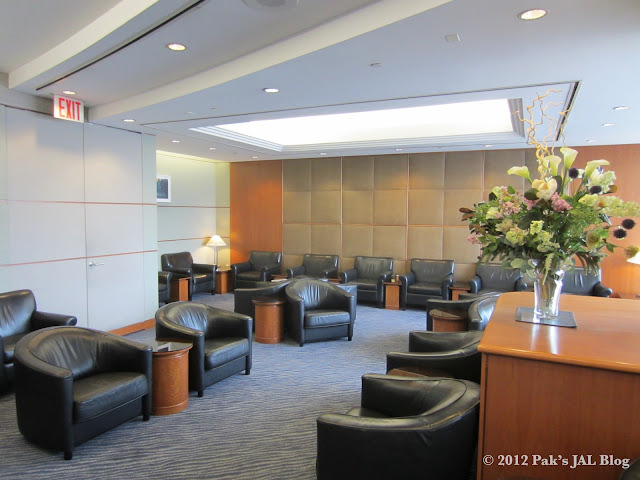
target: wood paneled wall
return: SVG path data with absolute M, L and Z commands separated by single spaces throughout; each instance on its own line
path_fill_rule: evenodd
M 282 161 L 268 161 L 232 163 L 230 170 L 230 204 L 231 210 L 230 225 L 231 247 L 231 263 L 247 261 L 250 250 L 282 251 Z

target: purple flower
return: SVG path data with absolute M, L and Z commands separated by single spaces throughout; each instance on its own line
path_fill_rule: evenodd
M 627 234 L 626 232 L 627 231 L 622 228 L 616 228 L 613 233 L 614 237 L 618 239 L 620 239 L 625 238 Z
M 598 194 L 602 192 L 602 187 L 597 185 L 590 187 L 589 192 L 591 194 Z
M 635 225 L 635 221 L 631 219 L 624 219 L 621 223 L 622 227 L 626 229 L 627 230 L 633 229 Z
M 568 174 L 570 178 L 574 179 L 578 178 L 579 174 L 579 170 L 577 168 L 573 167 L 568 170 Z

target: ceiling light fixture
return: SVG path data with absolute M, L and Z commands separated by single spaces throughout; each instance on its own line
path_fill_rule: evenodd
M 172 143 L 180 143 L 180 140 L 172 140 Z
M 518 16 L 521 19 L 526 21 L 539 19 L 547 14 L 547 11 L 543 9 L 531 9 L 520 13 Z
M 186 46 L 178 43 L 170 43 L 172 44 L 168 44 L 167 47 L 168 48 L 173 51 L 182 51 L 186 50 Z
M 613 123 L 603 123 L 602 126 L 605 127 L 610 127 L 616 125 Z
M 592 139 L 591 139 L 586 140 L 587 143 L 592 143 L 596 141 Z
M 617 106 L 612 109 L 618 111 L 625 110 L 626 110 L 630 108 L 629 106 Z
M 209 150 L 216 150 L 216 147 L 209 147 Z
M 134 119 L 128 118 L 127 119 L 123 119 L 123 122 L 130 123 L 134 123 L 135 121 Z
M 376 62 L 375 63 L 371 63 L 369 66 L 373 68 L 381 68 L 383 66 L 382 63 Z
M 260 157 L 256 156 L 252 156 L 252 159 L 257 159 Z
M 68 90 L 64 90 L 62 93 L 66 95 L 76 95 L 76 92 L 74 91 Z
M 278 88 L 268 87 L 267 88 L 263 88 L 263 91 L 267 93 L 278 93 L 279 91 L 279 89 Z
M 447 43 L 456 43 L 460 42 L 460 38 L 458 34 L 449 34 L 444 37 Z
M 493 147 L 493 144 L 488 144 L 484 145 L 485 148 L 489 148 Z
M 395 151 L 401 151 L 404 149 L 400 148 L 396 148 Z
M 323 156 L 327 155 L 327 153 L 325 152 L 321 152 L 320 155 Z

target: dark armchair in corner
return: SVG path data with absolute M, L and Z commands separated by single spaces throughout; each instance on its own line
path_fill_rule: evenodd
M 144 420 L 148 420 L 151 412 L 151 382 L 152 354 L 151 347 L 109 333 L 78 327 L 63 326 L 49 328 L 30 333 L 19 342 L 15 349 L 16 379 L 16 405 L 19 430 L 28 440 L 45 448 L 63 451 L 65 460 L 72 459 L 73 447 L 142 414 Z
M 75 316 L 41 312 L 37 310 L 36 302 L 33 292 L 25 289 L 0 294 L 0 362 L 0 392 L 5 391 L 12 382 L 14 375 L 14 355 L 15 347 L 19 340 L 33 331 L 52 326 L 73 326 L 78 322 Z
M 166 254 L 161 255 L 161 265 L 163 271 L 171 272 L 174 278 L 190 278 L 189 291 L 189 300 L 191 300 L 193 293 L 204 292 L 215 294 L 216 274 L 216 265 L 194 263 L 190 252 L 182 252 L 178 253 Z
M 383 308 L 385 299 L 384 282 L 390 281 L 393 271 L 393 259 L 388 257 L 379 257 L 355 256 L 354 268 L 339 273 L 341 283 L 347 283 L 357 286 L 358 297 L 358 301 L 363 300 L 371 302 L 375 302 L 378 308 Z
M 574 269 L 566 272 L 563 280 L 563 284 L 561 293 L 567 294 L 591 296 L 608 297 L 613 293 L 612 289 L 605 286 L 601 283 L 601 270 L 596 274 L 587 274 L 583 267 L 574 267 Z
M 487 298 L 495 298 L 493 304 L 485 304 L 483 305 L 491 305 L 490 308 L 489 318 L 493 311 L 493 307 L 500 293 L 493 293 L 485 295 L 465 295 L 463 299 L 455 300 L 428 299 L 426 303 L 426 331 L 433 331 L 433 319 L 430 313 L 433 310 L 439 310 L 452 313 L 467 318 L 469 323 L 468 330 L 484 330 L 484 326 L 479 328 L 481 324 L 486 326 L 486 322 L 482 323 L 482 320 L 475 317 L 472 322 L 472 316 L 473 307 L 479 302 Z M 486 318 L 488 306 L 482 307 L 482 313 Z M 474 315 L 480 314 L 476 309 Z
M 170 272 L 158 271 L 158 291 L 159 303 L 163 303 L 166 304 L 170 302 L 171 294 L 171 285 L 172 273 Z
M 237 263 L 231 265 L 232 279 L 232 288 L 252 288 L 256 286 L 257 282 L 264 282 L 271 281 L 274 275 L 281 273 L 282 252 L 258 251 L 250 251 L 249 260 L 245 262 Z
M 183 340 L 192 343 L 193 347 L 189 352 L 189 389 L 198 391 L 198 396 L 202 397 L 205 388 L 244 370 L 247 376 L 251 372 L 252 360 L 253 319 L 247 316 L 192 302 L 174 302 L 160 308 L 156 313 L 156 339 L 170 338 Z
M 483 295 L 493 293 L 501 293 L 513 291 L 523 291 L 527 290 L 527 284 L 520 270 L 516 269 L 505 269 L 499 264 L 491 264 L 483 263 L 477 265 L 475 276 L 469 281 L 470 289 L 470 293 L 474 294 Z
M 287 278 L 304 277 L 312 277 L 328 279 L 329 278 L 338 278 L 338 267 L 339 255 L 329 255 L 305 254 L 303 257 L 302 265 L 292 267 L 286 270 L 286 274 Z
M 402 279 L 401 288 L 401 305 L 404 310 L 408 304 L 409 305 L 424 307 L 429 298 L 437 298 L 448 301 L 451 297 L 450 287 L 453 283 L 454 264 L 454 260 L 434 260 L 413 258 L 410 264 L 410 272 L 399 277 Z

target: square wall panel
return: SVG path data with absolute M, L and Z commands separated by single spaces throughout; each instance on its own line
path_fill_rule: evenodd
M 311 191 L 311 223 L 340 223 L 341 219 L 341 195 L 340 191 Z
M 468 241 L 469 232 L 468 228 L 449 227 L 445 227 L 444 230 L 443 258 L 448 258 L 453 259 L 455 263 L 473 263 L 477 262 L 480 251 L 480 247 Z
M 489 190 L 495 186 L 513 186 L 517 191 L 522 191 L 525 181 L 522 177 L 515 175 L 508 175 L 507 172 L 512 166 L 521 166 L 525 165 L 525 150 L 498 150 L 485 152 L 485 166 L 484 177 L 485 189 Z
M 442 225 L 443 221 L 444 198 L 444 194 L 443 190 L 409 190 L 408 195 L 408 206 L 409 204 L 408 221 L 409 225 Z
M 361 190 L 363 191 L 344 191 L 342 195 L 342 220 L 343 224 L 365 224 L 369 225 L 373 223 L 373 191 L 369 190 L 370 191 Z
M 342 255 L 347 257 L 366 256 L 371 256 L 373 253 L 373 226 L 355 225 L 343 225 L 342 230 Z
M 302 261 L 303 257 L 302 255 L 293 255 L 283 254 L 282 260 L 283 270 L 283 274 L 286 274 L 286 270 L 297 266 L 302 265 Z
M 86 204 L 86 255 L 90 257 L 128 253 L 138 253 L 143 251 L 143 211 L 140 205 Z M 126 231 L 126 235 L 121 234 Z
M 354 157 L 345 157 L 342 161 L 342 186 L 343 190 L 372 190 L 374 186 L 374 159 L 370 156 L 356 156 Z
M 404 155 L 387 155 L 374 157 L 374 190 L 401 190 L 407 188 L 408 170 L 408 157 L 405 153 Z
M 409 188 L 422 190 L 439 189 L 444 188 L 445 165 L 445 152 L 438 152 L 436 153 L 422 153 L 409 155 Z
M 473 151 L 471 152 L 447 152 L 445 156 L 445 181 L 444 185 L 445 189 L 483 189 L 484 152 L 480 151 Z
M 443 259 L 443 227 L 408 227 L 407 259 L 420 258 Z
M 283 193 L 283 219 L 285 223 L 308 223 L 311 219 L 311 196 L 310 192 L 296 192 L 291 191 Z
M 328 255 L 340 255 L 341 247 L 341 225 L 311 225 L 311 248 L 310 253 Z
M 345 271 L 353 268 L 354 266 L 355 261 L 355 257 L 340 257 L 339 266 L 339 272 L 341 271 Z
M 373 209 L 374 217 L 374 224 L 381 225 L 407 225 L 407 190 L 374 190 L 374 205 Z
M 443 214 L 444 225 L 459 226 L 467 226 L 468 222 L 462 222 L 462 213 L 458 210 L 463 207 L 472 208 L 474 204 L 481 202 L 483 192 L 480 190 L 447 190 L 444 194 L 444 216 Z
M 225 238 L 230 237 L 230 208 L 222 208 L 220 207 L 215 209 L 216 220 L 215 223 L 215 233 L 221 236 L 228 243 Z
M 286 192 L 303 192 L 310 191 L 311 187 L 311 159 L 293 159 L 291 160 L 283 160 L 282 168 L 283 172 L 283 190 Z
M 406 226 L 373 226 L 373 256 L 384 257 L 390 257 L 396 260 L 406 260 L 406 236 L 407 230 Z
M 340 157 L 335 158 L 323 158 L 313 159 L 311 165 L 312 169 L 311 176 L 311 190 L 316 191 L 322 190 L 325 191 L 341 191 L 342 162 Z
M 393 273 L 396 274 L 404 274 L 408 272 L 409 263 L 408 261 L 398 260 L 394 260 L 393 269 Z
M 305 225 L 285 224 L 283 227 L 283 253 L 289 255 L 303 255 L 309 253 L 311 248 L 311 232 L 310 225 Z
M 454 280 L 456 281 L 467 282 L 475 276 L 476 263 L 456 263 L 454 271 Z

